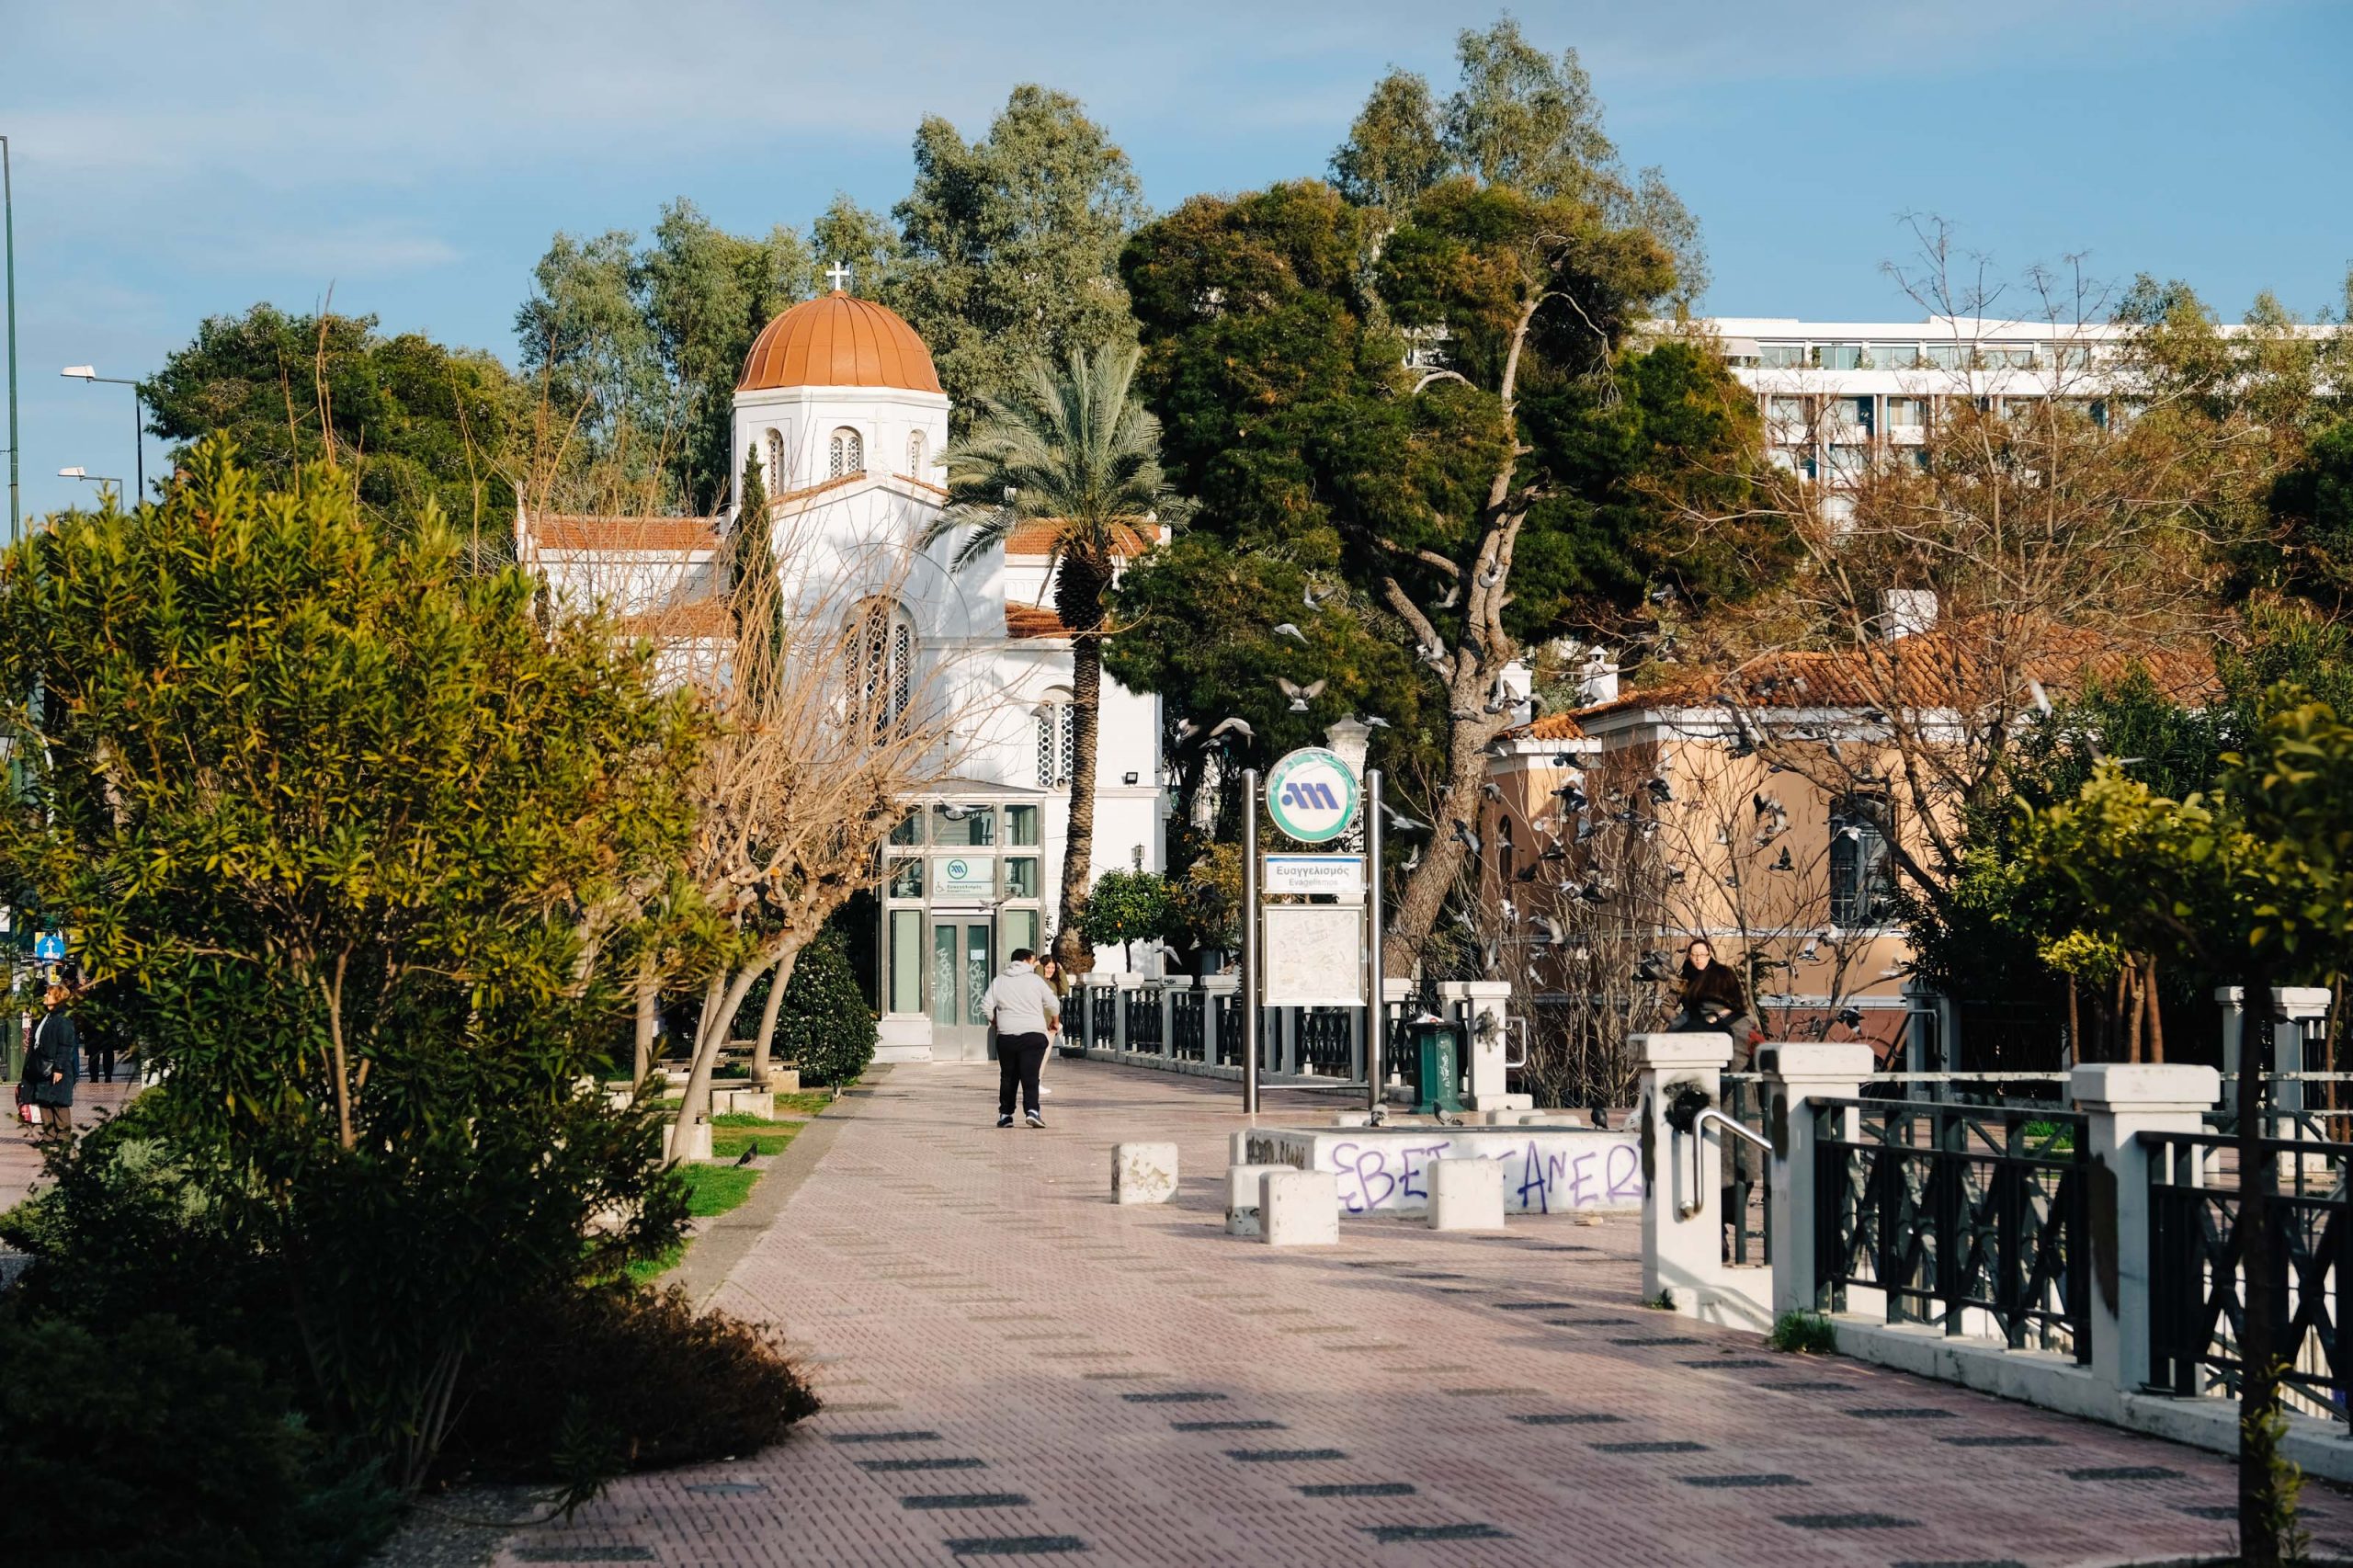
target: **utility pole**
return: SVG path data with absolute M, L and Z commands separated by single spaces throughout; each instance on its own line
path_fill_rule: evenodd
M 6 288 L 8 347 L 9 539 L 12 545 L 22 540 L 19 492 L 20 444 L 17 405 L 17 340 L 13 238 L 13 197 L 8 139 L 0 135 L 0 225 L 5 225 Z

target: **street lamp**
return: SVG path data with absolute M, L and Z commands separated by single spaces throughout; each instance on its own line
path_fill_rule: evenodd
M 143 464 L 143 403 L 138 390 L 138 383 L 132 380 L 98 376 L 91 364 L 63 367 L 60 374 L 68 379 L 78 379 L 88 382 L 121 385 L 131 388 L 134 405 L 134 425 L 135 469 L 139 496 L 144 497 Z
M 59 476 L 98 484 L 103 496 L 103 487 L 108 484 L 115 485 L 119 495 L 122 483 L 119 478 L 89 474 L 84 467 L 76 465 L 59 469 Z

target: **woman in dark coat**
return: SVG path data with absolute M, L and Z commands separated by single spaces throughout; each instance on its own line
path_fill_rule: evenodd
M 1679 1029 L 1721 1030 L 1733 1037 L 1734 1068 L 1744 1068 L 1751 1051 L 1747 999 L 1737 974 L 1729 967 L 1715 961 L 1711 943 L 1697 937 L 1689 943 L 1680 974 L 1682 988 L 1679 1014 L 1672 1027 Z
M 42 1120 L 45 1128 L 70 1133 L 74 1085 L 80 1071 L 79 1041 L 74 1024 L 63 1009 L 72 994 L 63 986 L 52 985 L 46 994 L 47 1013 L 35 1028 L 32 1049 L 28 1054 L 27 1078 L 32 1085 L 32 1102 L 42 1108 Z

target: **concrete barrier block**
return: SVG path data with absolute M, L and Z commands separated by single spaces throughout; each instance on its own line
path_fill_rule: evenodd
M 1338 1196 L 1336 1173 L 1284 1168 L 1267 1171 L 1261 1178 L 1259 1206 L 1262 1240 L 1273 1245 L 1330 1245 L 1338 1242 Z
M 1178 1148 L 1174 1142 L 1124 1142 L 1114 1145 L 1111 1187 L 1116 1202 L 1122 1205 L 1166 1202 L 1175 1197 L 1178 1183 Z
M 1269 1174 L 1293 1168 L 1280 1165 L 1238 1164 L 1229 1167 L 1227 1175 L 1226 1228 L 1229 1234 L 1256 1237 L 1262 1232 L 1260 1207 L 1264 1176 Z
M 1334 1114 L 1333 1125 L 1341 1128 L 1358 1128 L 1370 1125 L 1370 1112 L 1367 1110 L 1343 1110 Z
M 1249 1163 L 1248 1141 L 1252 1134 L 1247 1129 L 1233 1132 L 1230 1137 L 1229 1166 L 1244 1165 Z
M 1429 1196 L 1427 1219 L 1430 1229 L 1441 1231 L 1479 1231 L 1502 1229 L 1505 1225 L 1503 1167 L 1499 1162 L 1475 1158 L 1440 1158 L 1428 1165 Z
M 774 1114 L 774 1091 L 766 1089 L 734 1088 L 714 1093 L 714 1113 L 719 1114 L 749 1114 L 770 1119 Z
M 662 1128 L 663 1155 L 665 1161 L 708 1161 L 712 1159 L 712 1130 L 708 1119 L 699 1119 L 687 1129 L 683 1139 L 678 1138 L 676 1122 L 665 1122 Z
M 779 1066 L 771 1064 L 766 1088 L 772 1093 L 798 1093 L 801 1087 L 800 1069 L 793 1065 Z

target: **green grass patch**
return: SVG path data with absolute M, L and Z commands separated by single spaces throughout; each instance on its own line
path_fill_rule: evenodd
M 1782 1313 L 1777 1321 L 1768 1341 L 1769 1347 L 1778 1351 L 1799 1354 L 1832 1354 L 1836 1349 L 1834 1325 L 1826 1316 L 1813 1312 L 1792 1311 Z
M 632 1281 L 642 1284 L 649 1284 L 676 1267 L 683 1257 L 685 1247 L 682 1242 L 673 1245 L 653 1258 L 641 1260 L 629 1265 L 626 1272 Z
M 730 1115 L 713 1119 L 713 1158 L 730 1158 L 741 1155 L 749 1147 L 761 1156 L 779 1154 L 805 1123 L 767 1121 L 756 1117 Z
M 697 1163 L 682 1166 L 682 1174 L 688 1189 L 688 1214 L 695 1219 L 716 1217 L 744 1204 L 761 1174 L 754 1168 Z

